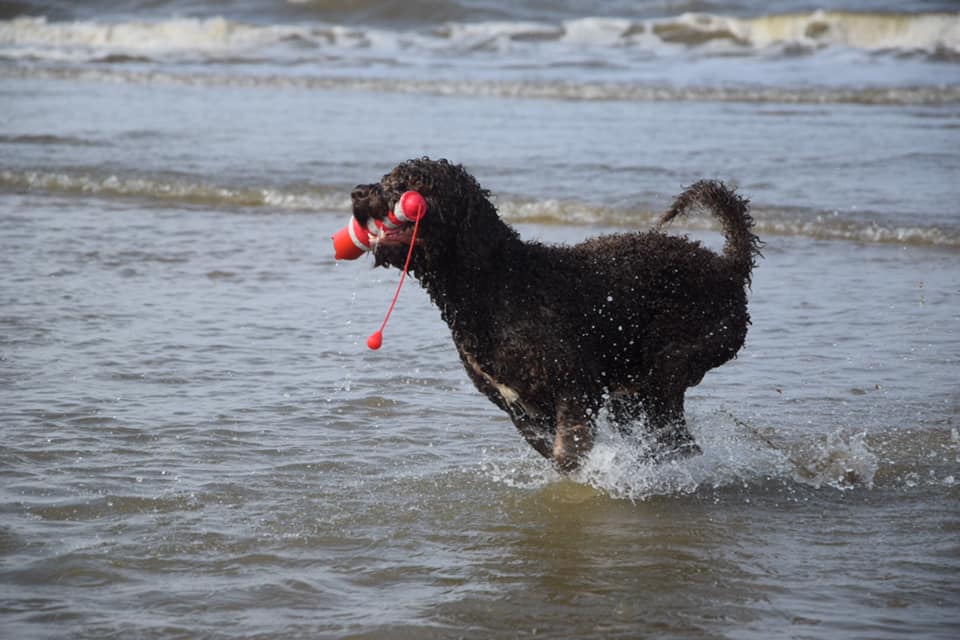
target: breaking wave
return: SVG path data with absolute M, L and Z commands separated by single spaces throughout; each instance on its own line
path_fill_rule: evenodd
M 815 211 L 794 207 L 788 208 L 754 205 L 755 231 L 760 235 L 801 236 L 825 240 L 838 240 L 868 243 L 892 243 L 954 247 L 960 247 L 960 230 L 929 226 L 894 226 L 871 219 L 869 213 L 862 213 L 855 219 L 832 212 Z M 497 202 L 502 216 L 509 221 L 545 224 L 582 224 L 645 229 L 653 226 L 660 216 L 660 211 L 629 209 L 570 201 L 552 200 L 501 200 Z M 699 231 L 720 231 L 719 225 L 711 216 L 686 217 L 676 228 Z
M 892 105 L 960 104 L 960 84 L 950 81 L 950 72 L 960 60 L 960 13 L 899 14 L 820 11 L 745 18 L 694 12 L 666 18 L 573 17 L 566 19 L 443 20 L 423 23 L 333 24 L 309 20 L 299 23 L 243 22 L 219 16 L 109 22 L 97 19 L 64 21 L 24 16 L 0 21 L 0 76 L 215 87 L 223 86 L 366 91 L 500 98 L 649 102 L 666 101 Z M 824 76 L 823 62 L 833 70 Z
M 103 198 L 133 198 L 191 206 L 201 206 L 227 208 L 260 208 L 293 211 L 350 211 L 349 193 L 341 189 L 289 189 L 266 187 L 233 187 L 199 181 L 183 176 L 142 177 L 88 172 L 14 170 L 0 170 L 0 192 L 36 192 L 58 194 L 84 195 Z
M 349 188 L 343 185 L 287 186 L 237 186 L 218 184 L 179 174 L 142 176 L 67 170 L 53 171 L 0 169 L 0 192 L 20 192 L 83 195 L 107 199 L 118 198 L 133 198 L 185 206 L 230 209 L 243 208 L 265 211 L 348 213 L 351 206 Z M 960 229 L 931 226 L 895 226 L 872 220 L 868 213 L 860 212 L 856 219 L 830 212 L 821 212 L 797 208 L 781 208 L 755 205 L 753 210 L 758 234 L 795 236 L 866 243 L 895 243 L 960 248 Z M 650 207 L 626 208 L 568 200 L 517 198 L 497 197 L 496 203 L 504 219 L 512 223 L 566 224 L 645 229 L 652 227 L 661 213 Z M 699 231 L 719 231 L 719 227 L 710 216 L 684 218 L 676 229 Z
M 918 14 L 816 11 L 809 13 L 740 17 L 687 12 L 671 18 L 637 19 L 606 17 L 585 17 L 554 21 L 454 21 L 429 23 L 418 29 L 389 29 L 384 27 L 339 25 L 316 22 L 301 24 L 252 24 L 215 17 L 110 23 L 93 20 L 53 22 L 44 17 L 20 17 L 0 22 L 0 57 L 19 58 L 97 60 L 109 55 L 166 56 L 278 55 L 284 57 L 323 59 L 323 54 L 339 50 L 441 54 L 490 51 L 501 53 L 517 50 L 547 54 L 569 49 L 636 50 L 660 53 L 696 49 L 708 54 L 765 52 L 773 48 L 795 54 L 831 47 L 901 54 L 923 54 L 944 58 L 960 56 L 960 14 L 942 13 Z
M 651 30 L 663 40 L 695 45 L 717 41 L 728 41 L 744 47 L 763 48 L 775 45 L 806 48 L 836 46 L 873 51 L 891 51 L 935 53 L 945 51 L 956 53 L 960 50 L 960 15 L 944 14 L 904 14 L 836 12 L 820 10 L 809 14 L 772 15 L 753 18 L 740 18 L 700 14 L 685 14 L 676 20 L 651 24 Z

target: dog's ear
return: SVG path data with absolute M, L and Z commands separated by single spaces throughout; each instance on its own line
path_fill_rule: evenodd
M 442 161 L 436 162 L 425 157 L 423 158 L 409 160 L 398 165 L 389 173 L 383 176 L 381 183 L 385 191 L 392 191 L 398 195 L 408 191 L 416 191 L 425 197 L 435 192 L 435 180 L 439 178 L 435 174 L 442 171 Z
M 459 229 L 457 235 L 459 252 L 470 255 L 474 264 L 488 264 L 493 261 L 504 259 L 504 243 L 511 238 L 516 238 L 516 232 L 501 220 L 496 209 L 488 198 L 488 192 L 477 187 L 463 194 L 463 213 L 458 217 Z

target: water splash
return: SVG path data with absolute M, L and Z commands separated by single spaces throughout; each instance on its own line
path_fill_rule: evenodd
M 803 444 L 779 444 L 770 437 L 726 412 L 715 415 L 691 419 L 689 426 L 703 450 L 702 455 L 665 462 L 656 462 L 652 460 L 653 442 L 643 436 L 625 436 L 602 418 L 594 448 L 581 468 L 569 476 L 559 473 L 545 460 L 526 450 L 518 457 L 492 459 L 487 452 L 482 467 L 485 474 L 497 482 L 516 489 L 539 490 L 560 482 L 570 481 L 590 487 L 611 498 L 640 502 L 661 496 L 680 496 L 729 488 L 749 492 L 757 485 L 773 480 L 785 485 L 801 484 L 817 489 L 828 487 L 844 491 L 859 488 L 872 489 L 879 460 L 867 445 L 865 432 L 850 434 L 840 430 L 825 437 L 822 442 L 806 445 L 807 453 L 795 453 L 793 448 L 804 448 Z
M 481 452 L 481 460 L 480 467 L 482 474 L 488 477 L 496 483 L 501 484 L 513 489 L 530 490 L 538 490 L 555 483 L 563 481 L 565 477 L 554 469 L 546 460 L 531 452 L 529 448 L 525 445 L 515 451 L 504 452 L 502 451 L 492 452 L 484 448 Z
M 485 473 L 495 481 L 519 489 L 541 489 L 551 484 L 568 480 L 590 487 L 612 498 L 640 502 L 657 496 L 688 495 L 705 488 L 714 489 L 774 476 L 783 478 L 791 468 L 782 453 L 763 446 L 740 431 L 732 421 L 708 419 L 691 421 L 690 427 L 704 451 L 703 455 L 666 462 L 654 462 L 651 458 L 653 442 L 642 436 L 623 435 L 602 414 L 595 445 L 581 469 L 568 476 L 559 473 L 545 460 L 525 451 L 520 459 L 486 459 L 482 466 Z
M 625 436 L 610 425 L 604 425 L 600 430 L 596 444 L 585 464 L 574 476 L 575 480 L 588 484 L 616 499 L 628 499 L 635 502 L 663 495 L 688 495 L 703 489 L 716 489 L 733 485 L 738 486 L 771 477 L 782 477 L 789 465 L 783 453 L 763 446 L 737 429 L 736 423 L 723 416 L 690 419 L 689 427 L 703 450 L 703 455 L 663 462 L 655 462 L 652 458 L 654 444 L 651 439 L 642 435 Z
M 841 430 L 828 435 L 823 443 L 817 447 L 812 460 L 794 471 L 797 480 L 819 488 L 827 486 L 842 490 L 850 490 L 858 487 L 873 488 L 875 475 L 878 469 L 878 458 L 870 449 L 866 442 L 866 432 L 846 434 Z

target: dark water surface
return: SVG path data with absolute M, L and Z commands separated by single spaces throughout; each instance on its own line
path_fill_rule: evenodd
M 950 2 L 802 3 L 612 2 L 594 10 L 564 2 L 441 1 L 416 11 L 393 2 L 27 2 L 0 8 L 0 638 L 956 638 L 960 633 L 960 207 L 960 17 Z M 726 179 L 751 199 L 765 247 L 751 293 L 752 326 L 743 352 L 688 392 L 688 417 L 705 455 L 678 463 L 651 466 L 641 447 L 604 429 L 583 471 L 564 479 L 527 448 L 508 420 L 470 385 L 437 312 L 414 283 L 405 287 L 380 352 L 363 346 L 386 310 L 399 275 L 358 263 L 334 264 L 329 238 L 349 215 L 349 189 L 423 153 L 465 163 L 525 238 L 571 243 L 601 232 L 647 227 L 682 187 L 702 177 Z M 709 220 L 694 217 L 676 229 L 716 247 L 722 243 Z

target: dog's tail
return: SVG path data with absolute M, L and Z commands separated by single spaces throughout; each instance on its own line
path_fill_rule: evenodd
M 673 204 L 662 216 L 657 225 L 657 229 L 662 229 L 668 222 L 694 208 L 705 208 L 713 212 L 721 222 L 726 240 L 724 247 L 724 254 L 738 274 L 743 278 L 746 284 L 750 284 L 752 270 L 760 253 L 761 241 L 752 231 L 754 221 L 749 212 L 749 201 L 741 197 L 722 182 L 715 180 L 701 180 L 692 185 L 676 198 Z

